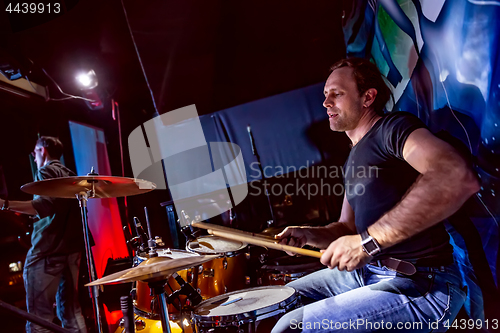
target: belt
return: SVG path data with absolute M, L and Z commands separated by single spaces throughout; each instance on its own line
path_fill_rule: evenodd
M 452 256 L 445 258 L 426 258 L 418 259 L 412 262 L 398 259 L 394 258 L 381 259 L 368 264 L 379 267 L 386 267 L 391 270 L 407 275 L 412 275 L 416 273 L 417 269 L 416 267 L 436 267 L 445 266 L 453 264 L 453 258 Z
M 369 265 L 380 267 L 384 267 L 384 266 L 391 270 L 407 275 L 411 275 L 415 274 L 417 270 L 416 269 L 415 265 L 410 262 L 393 258 L 386 258 L 388 259 L 383 259 L 368 263 L 371 264 Z

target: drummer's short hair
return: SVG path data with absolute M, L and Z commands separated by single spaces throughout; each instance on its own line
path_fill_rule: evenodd
M 382 75 L 377 66 L 368 59 L 362 58 L 348 58 L 340 60 L 330 67 L 330 71 L 333 71 L 339 68 L 345 67 L 349 67 L 353 69 L 353 74 L 360 96 L 369 89 L 373 88 L 377 90 L 377 94 L 373 106 L 374 110 L 378 115 L 383 116 L 385 113 L 384 109 L 391 96 L 394 103 L 394 97 L 388 85 L 384 76 Z
M 49 136 L 42 136 L 38 140 L 37 139 L 36 146 L 43 147 L 45 148 L 50 156 L 50 157 L 58 159 L 62 156 L 63 150 L 64 148 L 62 143 L 58 138 Z

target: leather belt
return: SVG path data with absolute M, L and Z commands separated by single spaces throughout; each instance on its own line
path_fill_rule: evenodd
M 385 266 L 386 267 L 391 270 L 407 275 L 411 275 L 415 274 L 417 270 L 416 269 L 415 265 L 410 262 L 393 258 L 386 258 L 388 259 L 383 259 L 368 263 L 371 265 L 381 267 Z
M 371 265 L 379 267 L 386 267 L 391 270 L 407 275 L 411 275 L 415 274 L 417 270 L 416 267 L 434 267 L 447 266 L 453 264 L 453 258 L 454 257 L 450 256 L 445 258 L 423 258 L 419 259 L 414 262 L 407 261 L 394 258 L 390 258 L 382 259 L 368 263 Z

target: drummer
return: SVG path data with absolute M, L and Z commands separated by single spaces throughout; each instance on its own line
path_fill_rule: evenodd
M 27 311 L 52 323 L 54 317 L 53 304 L 57 303 L 57 315 L 63 326 L 72 332 L 86 332 L 85 321 L 78 300 L 78 281 L 81 253 L 84 248 L 83 235 L 77 200 L 67 199 L 59 199 L 35 195 L 32 201 L 10 201 L 0 199 L 0 206 L 4 210 L 9 210 L 38 217 L 34 225 L 31 241 L 32 245 L 28 252 L 25 263 L 23 275 L 26 292 Z M 39 181 L 52 178 L 75 176 L 75 173 L 63 165 L 59 160 L 63 151 L 63 145 L 57 137 L 42 136 L 37 141 L 32 154 L 38 169 L 35 176 L 35 181 Z M 28 321 L 26 325 L 26 332 L 47 332 L 43 328 Z
M 419 119 L 408 113 L 394 112 L 386 115 L 383 110 L 390 97 L 390 91 L 376 66 L 367 59 L 349 58 L 335 64 L 324 88 L 325 102 L 331 130 L 346 133 L 354 145 L 345 166 L 356 167 L 356 175 L 346 172 L 345 182 L 352 185 L 351 190 L 346 188 L 340 220 L 325 227 L 289 227 L 277 237 L 284 243 L 300 247 L 306 244 L 324 249 L 320 262 L 329 267 L 288 284 L 296 289 L 308 304 L 289 313 L 280 319 L 272 332 L 366 332 L 410 329 L 417 332 L 445 331 L 444 323 L 453 321 L 466 298 L 461 286 L 461 278 L 452 256 L 453 249 L 449 242 L 449 237 L 441 221 L 457 211 L 464 202 L 479 189 L 478 181 L 464 159 L 448 144 L 435 137 Z M 359 168 L 378 167 L 377 176 L 359 177 Z M 352 187 L 360 185 L 358 191 L 353 191 Z

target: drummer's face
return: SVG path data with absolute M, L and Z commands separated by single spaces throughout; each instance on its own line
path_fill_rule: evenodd
M 43 147 L 36 146 L 33 152 L 35 163 L 37 164 L 37 168 L 41 168 L 43 165 L 43 155 L 42 157 L 43 151 Z

